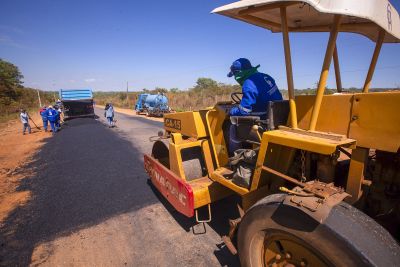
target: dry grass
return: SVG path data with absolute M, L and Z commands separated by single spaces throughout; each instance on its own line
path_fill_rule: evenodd
M 177 91 L 169 91 L 165 89 L 153 90 L 154 91 L 131 92 L 128 93 L 128 100 L 126 97 L 126 92 L 95 92 L 94 97 L 97 104 L 104 105 L 110 102 L 117 107 L 133 109 L 136 103 L 137 95 L 144 93 L 150 93 L 155 94 L 159 92 L 163 93 L 168 97 L 169 105 L 174 111 L 184 111 L 197 110 L 214 105 L 219 101 L 227 101 L 232 100 L 230 96 L 232 92 L 241 92 L 241 88 L 239 86 L 235 86 L 219 84 L 218 86 L 210 88 L 202 88 L 204 89 L 192 88 L 187 90 Z M 304 89 L 302 90 L 295 90 L 295 95 L 315 95 L 316 89 Z M 344 92 L 353 93 L 361 92 L 361 90 L 356 88 L 344 89 Z M 336 93 L 336 89 L 326 89 L 324 94 L 331 94 Z M 288 98 L 287 90 L 281 90 L 284 99 Z M 370 89 L 375 92 L 381 91 L 394 90 L 386 88 L 384 89 Z

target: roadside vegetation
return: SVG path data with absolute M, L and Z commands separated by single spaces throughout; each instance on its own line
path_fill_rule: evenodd
M 117 107 L 133 109 L 136 103 L 137 96 L 142 93 L 149 93 L 153 94 L 162 93 L 168 97 L 170 107 L 176 111 L 182 111 L 197 110 L 214 105 L 217 101 L 229 101 L 232 92 L 240 92 L 242 88 L 238 85 L 234 85 L 219 83 L 211 78 L 198 78 L 194 87 L 183 90 L 176 88 L 167 89 L 158 87 L 152 90 L 144 89 L 140 91 L 130 92 L 127 93 L 122 91 L 118 92 L 114 91 L 104 92 L 94 92 L 94 97 L 96 104 L 103 105 L 110 103 Z M 38 93 L 40 96 L 42 105 L 49 105 L 55 101 L 58 93 L 50 91 L 43 91 L 38 89 L 25 87 L 23 85 L 23 76 L 17 66 L 9 62 L 0 59 L 0 123 L 5 122 L 11 119 L 17 119 L 21 107 L 31 112 L 36 112 L 39 107 Z M 295 95 L 310 95 L 315 94 L 316 88 L 306 88 L 308 89 L 295 90 Z M 359 92 L 360 90 L 356 88 L 343 89 L 347 92 Z M 327 88 L 325 94 L 333 94 L 337 90 Z M 287 90 L 281 90 L 284 98 L 287 99 Z M 389 89 L 373 89 L 370 91 L 380 91 Z
M 128 99 L 126 92 L 94 92 L 94 97 L 97 104 L 104 105 L 111 102 L 114 106 L 124 108 L 134 108 L 138 94 L 149 93 L 153 94 L 162 93 L 168 97 L 169 105 L 174 111 L 182 111 L 197 110 L 214 105 L 217 101 L 227 101 L 231 100 L 230 93 L 237 92 L 241 92 L 241 87 L 238 85 L 230 85 L 221 83 L 209 78 L 198 78 L 195 86 L 186 90 L 180 90 L 176 88 L 167 89 L 165 88 L 156 88 L 153 90 L 144 89 L 137 92 L 128 92 Z M 295 89 L 295 95 L 314 95 L 316 92 L 316 88 L 309 88 L 305 89 Z M 346 92 L 361 92 L 361 90 L 353 87 L 342 90 Z M 325 94 L 331 94 L 336 93 L 336 89 L 325 88 Z M 284 99 L 288 99 L 288 94 L 287 90 L 281 90 Z M 369 91 L 378 91 L 387 90 L 389 89 L 373 89 Z
M 54 102 L 54 92 L 44 91 L 23 86 L 23 76 L 16 65 L 0 59 L 0 123 L 5 122 L 11 119 L 17 119 L 19 115 L 19 111 L 22 107 L 31 112 L 38 110 L 39 105 L 38 98 L 38 91 L 41 98 L 42 104 L 48 104 Z
M 163 93 L 168 97 L 170 107 L 177 111 L 195 110 L 209 106 L 213 106 L 216 102 L 229 100 L 231 92 L 236 92 L 241 90 L 240 85 L 229 85 L 217 82 L 209 78 L 199 78 L 197 81 L 195 86 L 186 90 L 180 90 L 176 88 L 169 89 L 157 87 L 153 90 L 144 89 L 138 92 L 129 92 L 127 97 L 127 92 L 95 92 L 94 97 L 97 104 L 103 105 L 110 102 L 115 106 L 126 108 L 133 108 L 136 103 L 137 95 L 144 93 L 148 93 L 152 94 Z

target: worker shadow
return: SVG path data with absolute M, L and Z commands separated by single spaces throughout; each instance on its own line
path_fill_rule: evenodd
M 197 223 L 195 217 L 189 218 L 177 211 L 156 188 L 152 183 L 150 179 L 146 181 L 156 197 L 175 220 L 186 232 L 190 232 L 195 235 L 201 235 L 206 234 L 210 227 L 214 231 L 221 237 L 229 234 L 229 220 L 239 218 L 240 216 L 237 206 L 240 202 L 240 197 L 236 195 L 231 196 L 211 204 L 211 221 L 206 223 Z M 240 264 L 238 256 L 231 253 L 221 239 L 221 241 L 215 244 L 214 254 L 222 266 L 240 266 Z M 208 219 L 208 210 L 206 206 L 198 210 L 198 216 L 199 220 Z
M 22 203 L 11 212 L 7 216 L 0 224 L 0 266 L 27 266 L 31 264 L 33 252 L 38 246 L 72 234 L 80 230 L 95 226 L 107 220 L 123 214 L 130 214 L 142 208 L 156 203 L 157 199 L 149 188 L 146 183 L 147 176 L 143 169 L 142 152 L 135 148 L 132 143 L 106 128 L 98 121 L 88 118 L 68 120 L 68 127 L 47 140 L 39 152 L 34 156 L 33 161 L 22 170 L 25 177 L 17 188 L 17 193 L 27 193 L 30 197 L 26 203 Z

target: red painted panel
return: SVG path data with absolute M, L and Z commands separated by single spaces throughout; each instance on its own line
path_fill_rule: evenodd
M 150 156 L 145 154 L 144 157 L 144 166 L 146 171 L 149 175 L 153 184 L 162 194 L 175 208 L 177 210 L 188 217 L 192 217 L 194 214 L 194 200 L 193 191 L 190 185 L 183 180 L 156 160 Z

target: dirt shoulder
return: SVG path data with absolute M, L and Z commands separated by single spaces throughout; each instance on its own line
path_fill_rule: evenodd
M 38 130 L 32 122 L 30 122 L 33 133 L 22 135 L 22 127 L 21 123 L 17 118 L 0 124 L 0 225 L 15 208 L 26 203 L 30 197 L 30 191 L 21 191 L 18 188 L 22 179 L 32 174 L 33 170 L 29 170 L 25 168 L 32 160 L 33 156 L 38 152 L 46 141 L 45 139 L 51 137 L 51 133 Z M 149 120 L 158 121 L 163 121 L 163 118 L 147 117 L 143 115 L 137 115 L 134 110 L 115 107 L 116 112 L 132 116 L 145 118 Z M 42 128 L 42 122 L 40 116 L 36 114 L 31 117 L 37 125 Z M 104 109 L 104 106 L 98 105 L 96 106 Z
M 153 117 L 146 116 L 144 115 L 139 115 L 135 113 L 137 112 L 131 109 L 128 109 L 124 108 L 114 107 L 114 109 L 116 112 L 132 116 L 138 117 L 142 117 L 150 120 L 157 121 L 163 121 L 163 118 Z M 96 105 L 96 107 L 104 109 L 105 106 L 101 105 Z
M 45 139 L 51 136 L 51 133 L 38 130 L 31 121 L 32 133 L 28 134 L 22 135 L 22 123 L 18 120 L 11 120 L 0 126 L 0 226 L 4 219 L 17 207 L 26 203 L 29 199 L 30 195 L 30 191 L 22 191 L 18 190 L 21 180 L 31 174 L 33 170 L 27 170 L 23 167 L 27 165 L 45 142 Z M 32 118 L 36 124 L 40 127 L 43 125 L 39 115 L 34 115 Z

